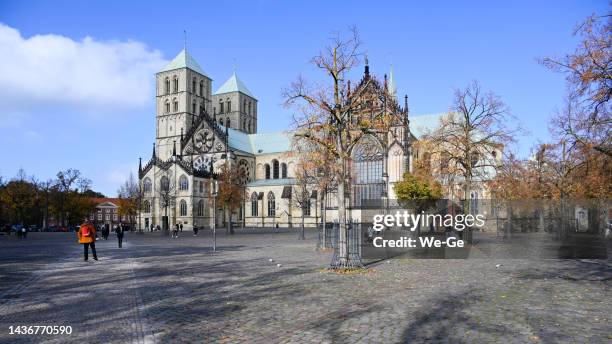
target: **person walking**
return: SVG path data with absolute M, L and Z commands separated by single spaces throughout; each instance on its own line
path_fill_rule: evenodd
M 84 250 L 84 261 L 88 261 L 88 248 L 91 247 L 92 254 L 94 260 L 98 260 L 95 246 L 96 230 L 94 225 L 90 222 L 86 220 L 80 227 L 77 233 L 78 239 L 78 243 L 83 244 Z
M 183 225 L 182 221 L 179 225 L 180 232 L 184 231 L 183 230 Z
M 194 225 L 193 228 L 193 232 L 194 232 L 193 236 L 197 236 L 198 232 L 198 227 Z
M 121 248 L 122 248 L 122 243 L 124 235 L 124 230 L 121 224 L 120 224 L 115 227 L 115 232 L 117 236 L 118 242 L 118 247 Z
M 179 226 L 178 222 L 177 224 L 175 224 L 172 234 L 172 238 L 178 238 Z

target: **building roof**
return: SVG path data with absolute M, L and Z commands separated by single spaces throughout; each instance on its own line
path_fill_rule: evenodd
M 245 85 L 237 76 L 235 71 L 230 78 L 214 93 L 215 95 L 220 94 L 235 92 L 240 92 L 250 97 L 255 98 Z
M 283 179 L 265 179 L 257 180 L 250 182 L 245 186 L 249 187 L 270 186 L 279 186 L 294 185 L 296 182 L 294 178 L 285 178 Z
M 410 132 L 418 139 L 422 137 L 426 133 L 435 129 L 440 125 L 440 120 L 448 113 L 433 113 L 435 114 L 418 115 L 409 117 L 410 125 Z
M 182 68 L 188 68 L 204 76 L 208 76 L 203 70 L 195 59 L 184 49 L 174 58 L 174 59 L 158 72 L 163 72 L 177 69 Z
M 101 205 L 105 203 L 111 203 L 115 206 L 118 206 L 119 202 L 119 198 L 92 198 L 92 200 L 96 205 L 97 206 Z
M 229 145 L 231 148 L 255 155 L 261 155 L 266 154 L 287 152 L 291 150 L 291 144 L 293 133 L 289 131 L 268 133 L 252 134 L 248 134 L 231 128 L 228 129 L 229 139 Z M 418 139 L 422 137 L 427 132 L 435 129 L 440 123 L 440 119 L 447 115 L 446 113 L 435 113 L 437 114 L 419 115 L 410 117 L 410 129 L 413 135 Z M 220 126 L 224 132 L 226 127 Z
M 238 150 L 256 155 L 275 153 L 286 152 L 291 150 L 291 144 L 292 134 L 289 132 L 281 132 L 257 134 L 249 134 L 230 128 L 228 130 L 230 147 Z M 225 127 L 221 126 L 223 131 L 225 131 Z

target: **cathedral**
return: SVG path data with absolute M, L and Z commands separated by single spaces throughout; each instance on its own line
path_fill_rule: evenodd
M 150 160 L 139 165 L 139 179 L 143 196 L 140 224 L 145 228 L 158 225 L 162 228 L 180 223 L 186 228 L 209 228 L 215 220 L 219 227 L 229 219 L 237 226 L 256 227 L 297 226 L 304 214 L 306 225 L 313 226 L 320 222 L 324 213 L 328 222 L 338 217 L 333 197 L 322 197 L 326 193 L 312 189 L 312 203 L 298 207 L 291 199 L 292 189 L 296 182 L 295 175 L 296 159 L 291 150 L 292 132 L 258 133 L 258 100 L 235 72 L 214 92 L 212 80 L 193 57 L 184 49 L 175 58 L 156 74 L 156 137 Z M 358 217 L 359 210 L 369 199 L 393 198 L 393 184 L 401 179 L 404 172 L 411 170 L 411 142 L 417 139 L 423 130 L 437 124 L 442 113 L 437 115 L 414 116 L 404 125 L 394 129 L 394 137 L 376 151 L 363 152 L 357 147 L 352 154 L 354 176 L 350 187 L 353 203 L 349 206 L 354 213 L 350 217 Z M 226 160 L 239 168 L 242 183 L 246 186 L 244 199 L 240 207 L 228 215 L 222 207 L 213 206 L 213 178 Z M 392 72 L 384 82 L 395 95 L 395 85 Z M 396 105 L 397 110 L 408 116 L 406 100 L 403 107 Z M 366 60 L 364 79 L 369 77 L 369 67 Z M 373 87 L 381 87 L 377 82 Z

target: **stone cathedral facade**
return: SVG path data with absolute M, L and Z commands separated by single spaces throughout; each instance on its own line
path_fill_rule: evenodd
M 222 208 L 213 209 L 211 193 L 212 173 L 217 172 L 226 159 L 239 167 L 246 190 L 243 205 L 230 216 L 236 226 L 298 226 L 304 211 L 307 225 L 312 226 L 321 221 L 321 216 L 324 211 L 329 222 L 338 216 L 332 197 L 327 197 L 324 205 L 321 190 L 312 190 L 312 203 L 298 207 L 292 201 L 296 161 L 291 151 L 292 132 L 258 133 L 258 99 L 234 73 L 213 93 L 213 81 L 186 50 L 182 50 L 172 61 L 156 74 L 156 138 L 149 161 L 139 164 L 139 178 L 144 195 L 140 220 L 143 227 L 183 224 L 184 229 L 190 229 L 194 226 L 205 228 L 212 226 L 213 217 L 222 226 L 227 218 Z M 353 194 L 352 217 L 357 217 L 362 200 L 386 198 L 393 198 L 393 184 L 401 179 L 402 173 L 411 169 L 412 152 L 410 142 L 417 139 L 422 129 L 437 124 L 441 115 L 411 117 L 410 123 L 393 129 L 393 133 L 377 151 L 353 149 L 353 175 L 350 189 Z M 395 92 L 392 72 L 388 81 L 388 87 Z M 407 103 L 403 108 L 396 104 L 394 108 L 407 114 Z M 369 78 L 369 67 L 366 62 L 364 78 Z M 373 87 L 382 87 L 377 82 Z

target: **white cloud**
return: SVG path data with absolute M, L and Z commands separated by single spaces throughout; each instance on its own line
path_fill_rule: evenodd
M 55 108 L 59 107 L 76 108 L 87 112 L 100 113 L 116 110 L 125 110 L 141 108 L 152 101 L 154 89 L 154 73 L 166 63 L 159 51 L 148 48 L 145 44 L 135 41 L 98 41 L 88 36 L 79 42 L 63 36 L 51 34 L 38 35 L 27 38 L 22 37 L 19 31 L 0 22 L 0 93 L 3 99 L 0 103 L 0 118 L 17 116 L 47 107 Z

